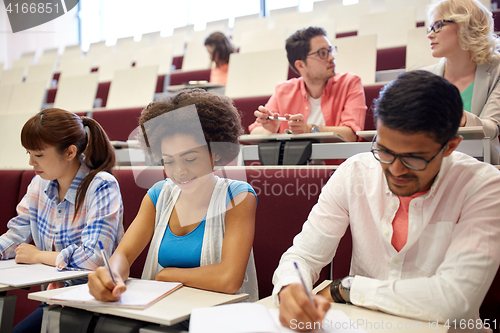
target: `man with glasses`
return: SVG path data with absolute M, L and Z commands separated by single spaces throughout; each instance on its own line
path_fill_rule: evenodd
M 479 308 L 491 284 L 500 263 L 500 173 L 495 167 L 455 151 L 462 139 L 457 133 L 463 110 L 459 90 L 445 79 L 425 71 L 415 71 L 400 75 L 398 79 L 385 86 L 376 102 L 374 111 L 378 134 L 373 140 L 371 152 L 355 155 L 342 164 L 324 187 L 317 203 L 310 213 L 301 233 L 295 237 L 293 245 L 282 257 L 273 278 L 274 287 L 273 294 L 280 297 L 280 319 L 283 325 L 295 328 L 322 321 L 332 302 L 348 303 L 401 316 L 445 324 L 448 319 L 450 326 L 462 320 L 473 323 L 473 331 L 480 327 L 478 315 Z M 311 289 L 322 268 L 331 262 L 334 256 L 345 256 L 345 253 L 336 253 L 337 247 L 348 226 L 352 232 L 352 252 L 350 276 L 336 280 L 314 297 L 314 306 L 310 301 L 295 271 L 294 262 L 298 264 L 307 287 Z
M 324 29 L 317 27 L 309 27 L 297 31 L 288 38 L 286 42 L 287 57 L 290 65 L 295 72 L 301 75 L 300 79 L 296 78 L 277 84 L 274 94 L 267 103 L 265 107 L 261 106 L 255 111 L 256 121 L 249 128 L 251 134 L 280 133 L 290 132 L 294 134 L 325 132 L 336 132 L 350 141 L 356 141 L 356 131 L 363 130 L 367 106 L 360 77 L 350 73 L 335 73 L 335 57 L 337 53 L 337 46 L 332 46 L 327 37 Z M 269 119 L 269 117 L 283 117 L 288 121 L 281 121 L 277 119 Z

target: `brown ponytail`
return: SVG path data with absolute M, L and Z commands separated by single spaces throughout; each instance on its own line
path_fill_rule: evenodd
M 85 158 L 85 162 L 92 171 L 84 178 L 77 189 L 75 215 L 81 206 L 85 197 L 89 185 L 97 173 L 101 171 L 111 172 L 115 164 L 115 153 L 107 135 L 98 122 L 91 118 L 83 116 L 81 118 L 83 125 L 89 129 L 88 140 L 87 146 L 84 152 Z
M 110 173 L 115 163 L 115 153 L 107 135 L 99 124 L 94 119 L 86 117 L 79 117 L 75 114 L 61 109 L 53 108 L 43 110 L 28 120 L 21 131 L 21 141 L 24 148 L 32 150 L 42 150 L 48 147 L 55 147 L 59 153 L 63 153 L 70 145 L 75 145 L 77 149 L 77 159 L 83 153 L 85 156 L 84 162 L 92 170 L 82 181 L 77 189 L 75 215 L 76 216 L 84 200 L 89 185 L 97 173 L 101 171 L 106 171 Z M 88 134 L 85 128 L 88 127 Z

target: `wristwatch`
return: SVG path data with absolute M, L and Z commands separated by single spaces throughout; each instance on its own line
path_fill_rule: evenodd
M 318 126 L 314 125 L 312 125 L 311 129 L 311 133 L 319 133 L 320 131 Z
M 340 279 L 338 279 L 334 280 L 330 286 L 330 292 L 333 300 L 337 303 L 350 303 L 350 290 L 354 276 L 347 276 L 347 277 Z M 340 293 L 340 288 L 342 291 L 342 296 Z

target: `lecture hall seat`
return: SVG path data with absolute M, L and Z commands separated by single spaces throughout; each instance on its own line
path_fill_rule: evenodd
M 103 128 L 111 141 L 127 141 L 132 131 L 138 127 L 138 121 L 143 107 L 137 107 L 135 108 L 119 109 L 94 112 L 93 117 Z
M 376 71 L 392 70 L 405 68 L 406 54 L 406 45 L 401 47 L 390 48 L 384 49 L 378 49 L 377 52 Z
M 180 85 L 188 83 L 190 81 L 209 81 L 210 79 L 210 74 L 211 70 L 209 69 L 206 69 L 202 70 L 192 71 L 186 72 L 180 71 L 176 72 L 172 72 L 170 78 L 170 85 Z
M 5 233 L 7 230 L 7 223 L 12 217 L 16 215 L 16 207 L 18 202 L 19 190 L 21 184 L 21 180 L 23 172 L 22 170 L 0 170 L 0 182 L 4 190 L 0 192 L 0 200 L 1 204 L 0 215 L 0 235 Z
M 256 97 L 238 98 L 233 99 L 235 107 L 237 108 L 240 113 L 243 127 L 245 132 L 245 134 L 249 134 L 248 126 L 255 122 L 255 118 L 254 113 L 260 105 L 265 105 L 268 101 L 271 96 L 260 96 Z

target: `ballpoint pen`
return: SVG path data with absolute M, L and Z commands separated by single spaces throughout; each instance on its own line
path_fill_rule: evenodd
M 314 301 L 310 292 L 306 286 L 305 282 L 300 271 L 296 262 L 294 262 L 294 265 L 296 269 L 302 284 L 306 293 L 314 308 L 316 308 L 316 305 Z
M 105 265 L 107 268 L 111 276 L 112 280 L 115 285 L 117 284 L 113 273 L 112 272 L 109 262 L 108 258 L 104 250 L 104 247 L 101 241 L 99 240 L 98 242 L 100 250 L 104 260 Z
M 288 121 L 289 121 L 289 118 L 284 117 L 280 117 L 268 116 L 268 118 L 266 119 L 273 120 Z

